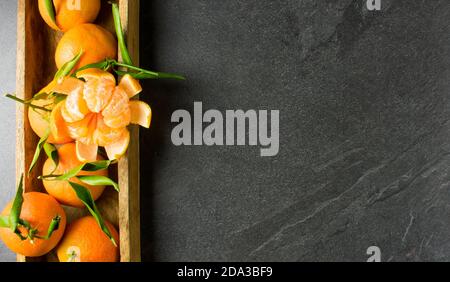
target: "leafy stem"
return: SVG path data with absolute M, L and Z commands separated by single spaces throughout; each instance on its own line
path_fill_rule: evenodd
M 40 154 L 46 143 L 50 135 L 50 128 L 47 128 L 46 132 L 45 132 L 44 136 L 41 137 L 36 147 L 34 155 L 28 171 L 28 174 L 29 176 L 36 165 L 39 158 Z
M 84 52 L 82 49 L 78 54 L 74 56 L 74 58 L 67 62 L 59 69 L 55 75 L 54 80 L 55 80 L 59 82 L 65 77 L 71 73 L 75 66 L 79 61 Z
M 54 231 L 58 230 L 61 219 L 61 217 L 62 216 L 58 215 L 54 217 L 50 223 L 46 236 L 42 236 L 34 235 L 34 238 L 37 238 L 47 240 L 51 237 Z M 34 230 L 36 229 L 32 229 L 30 230 Z M 33 239 L 32 237 L 31 239 Z
M 44 2 L 46 10 L 52 21 L 56 26 L 55 6 L 54 8 L 53 0 L 45 0 Z
M 15 101 L 25 105 L 32 108 L 36 110 L 40 110 L 48 112 L 51 112 L 51 110 L 44 107 L 39 106 L 32 104 L 33 99 L 31 100 L 25 101 L 27 100 L 23 100 L 14 95 L 10 94 L 6 94 L 5 97 L 9 98 Z
M 74 77 L 77 73 L 86 69 L 95 68 L 101 69 L 106 71 L 107 70 L 112 69 L 117 75 L 122 76 L 128 74 L 136 79 L 168 79 L 185 80 L 185 77 L 181 76 L 181 75 L 169 73 L 159 72 L 148 70 L 131 65 L 130 64 L 122 63 L 112 59 L 106 59 L 106 60 L 91 64 L 85 66 L 79 69 L 75 72 Z M 127 70 L 118 69 L 123 68 Z
M 29 222 L 20 218 L 22 207 L 24 201 L 23 196 L 23 179 L 24 177 L 22 173 L 20 180 L 13 203 L 9 216 L 0 216 L 0 228 L 8 228 L 18 236 L 22 240 L 30 239 L 32 242 L 34 238 L 45 239 L 49 239 L 53 233 L 55 231 L 59 228 L 59 224 L 62 217 L 58 215 L 53 218 L 49 225 L 46 236 L 41 236 L 37 235 L 38 231 L 37 229 L 32 227 Z M 24 227 L 27 231 L 27 236 L 23 236 L 21 231 L 19 230 L 18 226 Z
M 125 42 L 123 30 L 121 22 L 120 15 L 119 7 L 117 3 L 111 3 L 112 5 L 112 10 L 114 22 L 115 29 L 118 40 L 119 46 L 121 53 L 123 61 L 128 64 L 131 65 L 133 64 L 127 46 Z
M 23 175 L 22 173 L 19 183 L 10 213 L 9 217 L 9 221 L 10 229 L 14 232 L 16 232 L 19 221 L 21 211 L 23 202 Z
M 113 245 L 117 247 L 117 243 L 111 233 L 108 227 L 105 223 L 101 215 L 101 214 L 96 205 L 89 190 L 87 189 L 83 186 L 76 183 L 72 182 L 69 181 L 69 183 L 77 195 L 77 196 L 82 202 L 86 207 L 91 214 L 93 216 L 104 233 L 106 234 L 113 244 Z
M 114 162 L 110 161 L 103 160 L 103 161 L 92 162 L 83 164 L 74 168 L 70 170 L 64 174 L 58 175 L 53 174 L 40 176 L 39 175 L 38 179 L 43 179 L 49 181 L 69 181 L 72 179 L 77 179 L 83 183 L 88 185 L 95 186 L 113 186 L 116 191 L 120 191 L 118 184 L 114 181 L 108 177 L 99 175 L 79 175 L 80 171 L 91 172 L 107 169 Z

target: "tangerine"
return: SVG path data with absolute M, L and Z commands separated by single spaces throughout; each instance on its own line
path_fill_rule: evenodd
M 101 229 L 95 219 L 91 216 L 87 216 L 74 221 L 68 225 L 66 232 L 61 242 L 57 248 L 57 255 L 61 263 L 62 262 L 117 262 L 119 259 L 119 248 L 114 245 Z M 119 240 L 119 235 L 117 231 L 111 223 L 104 221 L 114 239 L 118 244 Z
M 83 50 L 83 54 L 74 69 L 75 70 L 86 65 L 99 62 L 108 58 L 111 59 L 115 59 L 117 55 L 117 42 L 112 33 L 98 25 L 88 23 L 79 25 L 71 29 L 64 34 L 57 46 L 55 56 L 55 61 L 58 68 L 59 69 L 67 62 L 71 60 Z
M 56 23 L 53 21 L 45 4 L 45 0 L 39 0 L 38 4 L 40 13 L 45 22 L 53 29 L 58 30 L 65 32 L 74 27 L 80 24 L 91 23 L 95 21 L 100 10 L 101 6 L 100 0 L 53 0 L 53 4 L 55 12 L 55 19 Z
M 23 193 L 23 203 L 20 215 L 21 219 L 29 222 L 32 227 L 38 229 L 36 235 L 43 237 L 45 237 L 48 229 L 51 222 L 56 216 L 60 216 L 59 228 L 53 232 L 49 239 L 34 238 L 33 241 L 28 240 L 23 240 L 9 228 L 0 228 L 0 237 L 9 249 L 16 253 L 30 257 L 36 257 L 45 255 L 53 249 L 59 242 L 63 235 L 66 225 L 66 216 L 64 211 L 60 204 L 51 196 L 47 194 L 35 192 Z M 1 214 L 4 216 L 8 216 L 12 206 L 12 201 L 5 208 Z M 27 236 L 28 234 L 26 229 L 22 227 L 18 227 L 19 230 L 23 236 Z

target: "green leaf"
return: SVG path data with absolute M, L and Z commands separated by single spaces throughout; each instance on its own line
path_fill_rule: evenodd
M 39 141 L 35 150 L 35 152 L 31 163 L 28 171 L 28 175 L 29 175 L 37 163 L 38 160 L 42 149 L 48 138 L 50 134 L 50 132 L 49 128 L 48 128 L 45 134 Z
M 132 65 L 132 61 L 126 44 L 125 42 L 123 30 L 121 22 L 120 15 L 119 7 L 116 3 L 112 3 L 112 10 L 114 22 L 115 29 L 119 45 L 119 49 L 120 49 L 123 61 L 128 64 Z
M 52 235 L 54 231 L 58 230 L 61 218 L 61 216 L 57 215 L 57 216 L 53 218 L 51 222 L 47 231 L 47 235 L 44 237 L 40 239 L 42 239 L 49 240 Z
M 56 19 L 55 14 L 56 14 L 54 5 L 52 0 L 45 0 L 44 3 L 46 10 L 54 24 L 56 25 Z
M 182 76 L 175 74 L 167 73 L 163 73 L 159 72 L 155 74 L 150 72 L 145 71 L 135 72 L 126 71 L 118 70 L 114 70 L 115 73 L 120 76 L 125 76 L 123 75 L 128 74 L 134 78 L 139 80 L 148 79 L 169 79 L 184 80 L 186 79 Z
M 6 94 L 5 97 L 6 97 L 20 103 L 36 110 L 40 110 L 48 112 L 49 112 L 53 111 L 44 107 L 38 106 L 32 104 L 33 99 L 26 101 L 21 99 L 14 95 L 10 94 Z
M 95 172 L 96 171 L 107 169 L 113 162 L 114 161 L 106 160 L 101 160 L 103 161 L 99 161 L 88 163 L 83 164 L 76 167 L 70 170 L 66 173 L 62 175 L 48 175 L 40 177 L 41 179 L 43 178 L 47 179 L 51 181 L 61 181 L 68 180 L 72 178 L 77 176 L 81 171 Z
M 52 160 L 55 166 L 54 170 L 52 171 L 52 175 L 57 168 L 59 163 L 59 155 L 57 150 L 55 146 L 51 144 L 47 143 L 45 143 L 43 148 L 48 158 Z
M 12 231 L 15 232 L 20 221 L 20 215 L 22 207 L 23 201 L 23 175 L 22 173 L 20 180 L 16 193 L 16 195 L 10 212 L 9 219 L 9 226 Z
M 119 63 L 118 61 L 110 59 L 104 59 L 106 60 L 93 64 L 87 65 L 77 70 L 73 76 L 75 76 L 79 72 L 86 69 L 95 68 L 101 69 L 105 71 L 112 68 L 115 73 L 120 76 L 124 76 L 124 75 L 128 74 L 137 79 L 166 79 L 187 80 L 184 76 L 176 74 L 152 71 L 137 67 L 130 64 L 124 63 Z
M 83 168 L 81 169 L 82 171 L 93 172 L 106 169 L 112 164 L 116 163 L 116 161 L 110 160 L 102 160 L 100 161 L 92 162 L 84 164 Z
M 19 219 L 19 225 L 21 225 L 28 229 L 31 229 L 31 225 L 28 221 L 21 219 Z
M 79 61 L 84 51 L 83 50 L 79 50 L 81 51 L 71 60 L 67 62 L 59 69 L 55 75 L 54 79 L 57 81 L 58 81 L 67 76 L 71 73 L 75 66 Z
M 83 203 L 95 219 L 102 230 L 108 237 L 117 248 L 117 244 L 115 240 L 112 236 L 110 231 L 106 225 L 93 199 L 91 194 L 88 189 L 87 189 L 81 185 L 77 184 L 78 183 L 69 182 L 69 183 L 72 187 L 76 193 L 78 197 Z
M 113 186 L 116 191 L 120 193 L 120 190 L 118 184 L 111 179 L 105 176 L 91 175 L 87 175 L 89 176 L 78 176 L 77 178 L 82 182 L 89 185 L 94 186 Z
M 51 98 L 55 98 L 54 99 L 53 105 L 57 105 L 59 103 L 63 101 L 67 98 L 68 95 L 55 92 L 53 92 L 47 97 Z
M 96 69 L 108 70 L 112 65 L 113 60 L 105 59 L 106 60 L 95 63 L 86 65 L 80 68 L 75 72 L 73 76 L 76 76 L 77 73 L 87 69 L 95 68 Z
M 35 100 L 47 99 L 49 95 L 50 94 L 45 92 L 41 92 L 36 94 L 33 96 L 34 97 L 27 101 L 31 102 Z
M 7 216 L 0 216 L 0 228 L 9 228 L 10 226 L 9 221 L 9 217 Z

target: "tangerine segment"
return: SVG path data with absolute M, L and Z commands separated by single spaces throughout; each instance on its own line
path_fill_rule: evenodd
M 85 118 L 86 114 L 88 114 L 89 110 L 87 105 L 83 97 L 83 88 L 75 88 L 67 97 L 64 103 L 62 110 L 62 114 L 65 121 L 70 122 L 76 122 L 81 120 Z
M 107 236 L 103 232 L 96 221 L 92 216 L 88 216 L 76 220 L 69 225 L 68 226 L 65 234 L 60 244 L 57 248 L 57 255 L 60 262 L 115 262 L 119 260 L 119 247 L 114 246 Z M 115 241 L 119 244 L 119 235 L 115 227 L 107 221 L 104 221 Z
M 100 113 L 107 105 L 110 102 L 112 94 L 115 88 L 115 82 L 103 77 L 96 79 L 90 79 L 85 82 L 84 87 L 84 99 L 86 102 L 88 109 L 92 112 L 96 113 Z
M 78 140 L 76 142 L 76 154 L 78 159 L 82 162 L 93 162 L 97 160 L 98 146 L 97 144 L 86 144 Z
M 31 192 L 23 194 L 23 203 L 20 215 L 20 218 L 29 222 L 33 228 L 37 228 L 37 236 L 46 236 L 46 234 L 52 219 L 59 215 L 61 217 L 58 229 L 54 231 L 50 238 L 47 240 L 35 238 L 33 242 L 26 240 L 22 241 L 10 228 L 0 228 L 0 237 L 3 241 L 13 252 L 30 257 L 36 257 L 45 255 L 49 252 L 58 244 L 64 233 L 66 225 L 66 215 L 63 208 L 60 205 L 53 197 L 47 194 L 35 192 Z M 11 201 L 5 208 L 1 214 L 4 216 L 8 216 L 11 211 L 12 203 Z M 26 236 L 28 232 L 23 228 L 19 228 L 19 231 Z
M 113 59 L 117 58 L 117 42 L 112 33 L 100 26 L 88 23 L 79 25 L 67 31 L 61 39 L 57 46 L 55 56 L 55 61 L 58 68 L 59 69 L 67 62 L 71 60 L 83 50 L 83 54 L 74 69 L 78 69 L 86 65 L 102 61 L 108 58 Z
M 87 137 L 90 132 L 90 125 L 96 114 L 92 113 L 90 113 L 86 115 L 86 116 L 83 120 L 76 122 L 67 124 L 69 134 L 73 139 L 78 139 Z
M 115 117 L 122 114 L 123 113 L 128 109 L 129 109 L 129 98 L 126 92 L 119 87 L 115 87 L 114 91 L 109 102 L 105 108 L 103 109 L 102 114 L 105 117 Z
M 127 127 L 112 128 L 105 124 L 105 122 L 101 116 L 100 113 L 97 118 L 97 125 L 95 133 L 94 139 L 99 146 L 105 146 L 112 143 L 120 138 L 123 134 Z
M 129 98 L 131 98 L 142 92 L 142 88 L 138 80 L 134 79 L 131 75 L 127 74 L 125 75 L 124 75 L 120 81 L 119 86 L 121 88 L 126 92 Z
M 50 16 L 47 9 L 45 7 L 45 0 L 39 0 L 39 11 L 41 15 L 44 20 L 52 29 L 59 30 L 65 32 L 70 29 L 80 24 L 94 22 L 100 10 L 101 5 L 100 0 L 52 0 L 55 8 L 55 15 L 56 25 Z
M 70 142 L 72 140 L 70 136 L 67 124 L 64 119 L 61 111 L 64 104 L 64 103 L 61 102 L 55 105 L 50 115 L 50 130 L 51 134 L 55 141 L 56 140 L 60 141 L 62 140 L 66 141 L 66 140 Z M 46 140 L 50 143 L 51 140 Z
M 141 101 L 130 101 L 129 104 L 131 112 L 131 123 L 136 124 L 137 124 L 146 128 L 149 128 L 151 123 L 152 113 L 150 106 L 146 103 Z
M 129 129 L 126 129 L 120 138 L 114 142 L 106 146 L 104 146 L 108 156 L 109 161 L 110 160 L 116 160 L 121 158 L 125 153 L 128 147 L 130 140 L 130 134 L 128 130 Z
M 77 92 L 82 90 L 84 85 L 83 83 L 84 82 L 79 79 L 73 77 L 67 76 L 69 77 L 64 77 L 61 81 L 55 82 L 52 86 L 50 90 L 53 92 L 56 92 L 62 94 L 69 95 L 73 92 Z
M 59 163 L 55 169 L 55 164 L 51 159 L 47 159 L 43 167 L 43 175 L 56 174 L 58 175 L 66 173 L 70 170 L 82 164 L 77 158 L 75 145 L 73 142 L 60 147 L 58 150 Z M 48 193 L 54 197 L 61 203 L 69 206 L 82 208 L 85 205 L 79 199 L 70 184 L 66 181 L 43 180 L 44 187 Z M 71 178 L 70 181 L 71 181 L 84 186 L 89 190 L 94 200 L 96 200 L 100 197 L 106 186 L 93 186 L 85 184 L 75 178 Z M 96 172 L 88 172 L 82 171 L 77 175 L 95 175 L 108 176 L 108 170 L 101 170 Z
M 126 107 L 124 111 L 120 114 L 113 116 L 107 116 L 103 117 L 104 121 L 105 124 L 109 127 L 114 129 L 118 129 L 123 128 L 129 125 L 131 121 L 131 111 L 129 107 Z

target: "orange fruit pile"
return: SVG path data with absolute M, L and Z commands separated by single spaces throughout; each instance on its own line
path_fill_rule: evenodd
M 81 208 L 85 205 L 78 197 L 75 189 L 85 201 L 91 201 L 89 195 L 82 197 L 84 186 L 94 201 L 100 198 L 105 189 L 104 185 L 92 186 L 82 182 L 77 176 L 98 176 L 84 181 L 93 184 L 111 184 L 117 188 L 115 183 L 108 178 L 108 169 L 91 172 L 81 171 L 69 180 L 59 180 L 64 178 L 56 178 L 81 167 L 87 163 L 104 159 L 98 154 L 100 147 L 104 147 L 109 160 L 116 160 L 122 157 L 127 150 L 130 140 L 129 125 L 134 124 L 149 128 L 152 114 L 149 104 L 132 99 L 143 90 L 140 83 L 130 75 L 126 74 L 117 83 L 115 75 L 103 70 L 91 68 L 75 72 L 82 67 L 108 59 L 115 60 L 117 56 L 117 41 L 111 32 L 100 26 L 93 23 L 99 14 L 101 0 L 52 0 L 53 6 L 48 7 L 49 1 L 38 0 L 39 11 L 44 21 L 53 29 L 64 33 L 56 48 L 55 62 L 58 69 L 71 65 L 67 63 L 81 55 L 71 71 L 77 75 L 56 78 L 40 91 L 31 102 L 28 112 L 28 120 L 33 131 L 46 143 L 44 147 L 47 154 L 51 156 L 45 162 L 42 169 L 44 188 L 48 194 L 33 192 L 23 194 L 24 201 L 19 216 L 21 220 L 28 222 L 31 227 L 18 226 L 19 236 L 9 228 L 0 228 L 0 237 L 10 249 L 17 253 L 30 257 L 43 256 L 55 248 L 60 262 L 113 262 L 119 260 L 119 248 L 114 245 L 99 225 L 101 221 L 100 215 L 84 217 L 71 222 L 66 229 L 66 215 L 61 205 Z M 119 233 L 111 223 L 104 221 L 115 242 L 119 244 Z M 48 238 L 46 233 L 51 223 L 58 215 L 60 219 L 59 226 Z M 11 213 L 12 205 L 10 202 L 2 212 L 2 226 L 7 225 L 5 218 Z M 72 187 L 69 181 L 79 185 Z M 28 236 L 24 241 L 20 236 Z

